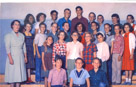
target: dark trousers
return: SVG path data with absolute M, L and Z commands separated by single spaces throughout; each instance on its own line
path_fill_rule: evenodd
M 37 52 L 36 54 L 36 60 L 35 58 L 36 66 L 36 71 L 35 76 L 36 74 L 36 80 L 37 82 L 41 81 L 41 68 L 42 62 L 41 58 L 38 58 Z M 41 47 L 38 47 L 38 49 L 41 56 Z
M 53 85 L 50 87 L 64 87 L 61 85 Z

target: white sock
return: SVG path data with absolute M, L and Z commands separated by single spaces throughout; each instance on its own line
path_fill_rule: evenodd
M 126 78 L 126 82 L 129 82 L 129 80 L 130 79 Z
M 128 82 L 132 83 L 131 82 L 131 79 L 129 77 Z

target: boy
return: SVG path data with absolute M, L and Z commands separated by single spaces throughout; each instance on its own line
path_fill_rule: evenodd
M 60 67 L 62 67 L 62 59 L 58 58 L 57 57 L 55 62 L 56 66 L 56 67 L 50 71 L 48 79 L 48 87 L 63 87 L 63 86 L 67 87 L 66 84 L 67 80 L 66 73 L 66 71 Z
M 92 66 L 93 64 L 94 68 L 93 70 L 89 71 L 90 79 L 90 83 L 91 85 L 89 86 L 94 87 L 109 87 L 108 81 L 106 75 L 107 74 L 103 71 L 99 69 L 100 63 L 100 59 L 96 58 L 94 58 L 93 61 Z
M 82 58 L 78 58 L 75 60 L 75 64 L 76 68 L 75 69 L 71 71 L 70 76 L 70 87 L 86 87 L 90 87 L 89 77 L 90 77 L 87 71 L 84 69 L 82 67 L 84 63 L 83 59 Z M 87 86 L 86 85 L 87 82 Z M 85 82 L 86 82 L 86 83 L 85 84 Z

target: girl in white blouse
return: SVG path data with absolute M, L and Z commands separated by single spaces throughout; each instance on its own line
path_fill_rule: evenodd
M 97 58 L 101 59 L 101 65 L 100 69 L 106 72 L 107 72 L 107 63 L 106 63 L 109 58 L 109 54 L 110 56 L 109 52 L 109 48 L 108 44 L 104 41 L 104 37 L 105 37 L 103 33 L 104 32 L 98 32 L 96 35 L 97 39 L 99 43 L 97 43 L 97 47 L 98 51 L 97 52 Z

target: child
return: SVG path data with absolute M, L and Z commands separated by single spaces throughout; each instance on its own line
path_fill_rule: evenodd
M 48 79 L 48 87 L 65 87 L 63 86 L 68 87 L 66 85 L 67 79 L 66 72 L 62 67 L 61 69 L 62 65 L 62 61 L 61 58 L 56 58 L 55 63 L 56 67 L 50 71 Z
M 93 30 L 93 34 L 95 39 L 94 43 L 97 44 L 98 42 L 96 35 L 98 31 L 99 27 L 98 23 L 96 22 L 92 22 L 91 25 L 91 29 Z
M 104 41 L 104 37 L 105 37 L 103 33 L 104 32 L 98 32 L 96 36 L 97 36 L 97 39 L 99 43 L 97 45 L 97 50 L 98 48 L 97 54 L 97 58 L 101 59 L 102 63 L 101 66 L 101 70 L 105 71 L 107 74 L 107 60 L 108 60 L 110 55 L 109 54 L 109 48 L 108 44 Z
M 69 23 L 67 22 L 65 22 L 62 24 L 65 34 L 66 32 L 67 36 L 65 40 L 66 42 L 70 42 L 70 35 L 69 28 L 70 30 Z
M 111 53 L 112 55 L 112 84 L 114 85 L 115 84 L 119 85 L 121 82 L 121 71 L 122 57 L 124 50 L 124 40 L 121 34 L 120 33 L 120 25 L 118 24 L 114 26 L 115 35 L 114 36 L 112 43 Z
M 35 41 L 36 53 L 36 82 L 39 83 L 40 83 L 41 79 L 41 67 L 42 63 L 41 56 L 41 47 L 46 39 L 47 36 L 44 34 L 46 28 L 46 24 L 42 23 L 41 22 L 39 26 L 40 28 L 40 33 L 36 34 L 34 41 Z
M 81 40 L 80 41 L 83 45 L 85 43 L 84 34 L 84 33 L 86 30 L 86 29 L 83 23 L 79 22 L 78 22 L 75 27 L 75 31 L 76 31 L 80 34 L 80 38 Z
M 27 83 L 31 83 L 32 82 L 31 77 L 31 69 L 34 68 L 35 68 L 34 57 L 33 46 L 33 42 L 34 36 L 30 33 L 32 32 L 30 32 L 32 28 L 30 23 L 26 23 L 24 26 L 26 31 L 25 32 L 24 34 L 25 38 L 26 47 L 27 51 L 27 55 L 28 61 L 26 65 L 27 71 L 28 75 L 27 73 L 28 77 L 26 84 Z
M 58 26 L 56 22 L 53 22 L 51 25 L 51 30 L 52 30 L 48 35 L 48 36 L 52 36 L 54 40 L 54 43 L 57 42 L 58 39 L 57 34 L 58 34 L 57 31 Z
M 59 31 L 58 36 L 59 40 L 55 43 L 54 43 L 53 47 L 53 51 L 52 55 L 53 59 L 53 67 L 55 67 L 54 61 L 55 59 L 55 57 L 59 56 L 62 60 L 62 68 L 65 69 L 66 67 L 65 66 L 66 62 L 65 64 L 66 60 L 66 42 L 64 41 L 66 37 L 66 33 L 63 31 Z
M 122 62 L 122 70 L 125 70 L 126 78 L 126 82 L 125 80 L 124 85 L 131 85 L 132 84 L 131 80 L 132 76 L 132 72 L 134 69 L 134 56 L 135 42 L 135 37 L 133 33 L 131 33 L 132 29 L 131 25 L 129 23 L 125 23 L 124 25 L 124 29 L 125 33 L 123 36 L 124 36 L 124 50 Z
M 85 68 L 88 72 L 89 71 L 93 69 L 92 62 L 93 58 L 97 57 L 96 56 L 97 48 L 96 44 L 93 43 L 93 39 L 94 39 L 92 34 L 88 32 L 85 32 L 85 41 L 86 43 L 84 45 L 83 54 L 83 58 L 85 62 Z
M 45 87 L 47 87 L 47 83 L 48 85 L 47 80 L 49 72 L 52 68 L 52 55 L 53 45 L 52 47 L 53 43 L 53 39 L 50 35 L 49 37 L 47 37 L 45 42 L 44 43 L 44 44 L 41 49 L 42 53 L 42 64 L 44 72 L 45 82 Z
M 82 58 L 83 58 L 83 52 L 82 54 L 83 48 L 82 42 L 81 44 L 78 40 L 80 35 L 79 36 L 78 32 L 75 31 L 71 34 L 72 42 L 68 42 L 67 45 L 67 49 L 66 62 L 66 67 L 68 72 L 68 76 L 69 75 L 71 71 L 75 68 L 75 59 L 79 57 Z
M 94 67 L 94 69 L 90 71 L 89 70 L 90 79 L 89 77 L 90 81 L 90 85 L 91 83 L 90 87 L 109 87 L 108 81 L 106 75 L 106 73 L 100 69 L 99 69 L 101 62 L 100 64 L 100 59 L 98 58 L 94 58 L 92 64 Z
M 83 59 L 82 58 L 78 58 L 75 60 L 75 64 L 76 68 L 75 69 L 71 71 L 70 76 L 70 87 L 86 87 L 90 87 L 89 77 L 90 77 L 87 71 L 84 69 L 82 67 L 84 63 Z M 87 86 L 86 85 L 87 82 Z

